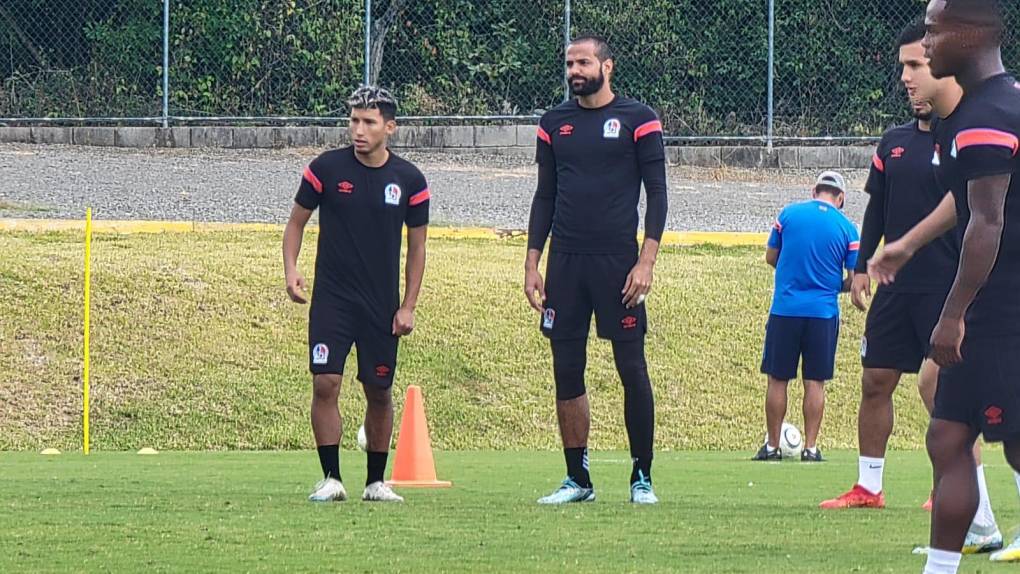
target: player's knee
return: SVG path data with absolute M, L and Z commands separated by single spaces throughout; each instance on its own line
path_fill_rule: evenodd
M 586 389 L 584 379 L 586 364 L 586 340 L 556 340 L 552 341 L 554 380 L 555 379 L 557 400 L 564 401 L 575 399 L 586 394 Z
M 622 342 L 617 341 L 613 343 L 615 364 L 622 383 L 625 389 L 641 391 L 650 390 L 651 386 L 647 368 L 647 363 L 644 355 L 643 340 Z
M 573 365 L 569 366 L 564 365 L 554 369 L 554 375 L 556 386 L 556 398 L 560 401 L 566 401 L 575 399 L 586 394 L 586 388 L 584 380 L 584 366 Z
M 341 375 L 325 375 L 321 374 L 313 376 L 313 399 L 320 401 L 325 401 L 336 400 L 340 390 L 341 379 Z
M 891 399 L 898 381 L 898 377 L 894 377 L 888 374 L 869 369 L 865 369 L 862 379 L 862 397 L 866 400 L 876 400 Z
M 370 386 L 366 385 L 364 388 L 366 401 L 370 407 L 377 408 L 386 408 L 392 405 L 392 387 L 386 387 Z
M 974 466 L 973 445 L 977 436 L 964 424 L 934 419 L 929 426 L 926 436 L 926 445 L 929 456 L 934 467 L 940 472 L 959 464 Z

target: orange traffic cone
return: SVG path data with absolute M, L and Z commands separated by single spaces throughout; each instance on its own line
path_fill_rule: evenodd
M 406 398 L 391 480 L 390 485 L 404 487 L 451 487 L 451 482 L 437 480 L 434 462 L 425 414 L 424 406 L 420 387 L 412 385 L 407 388 Z

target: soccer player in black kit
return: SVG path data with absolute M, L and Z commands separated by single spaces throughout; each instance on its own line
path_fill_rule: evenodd
M 633 465 L 630 479 L 632 503 L 656 504 L 651 479 L 654 431 L 654 402 L 644 351 L 647 321 L 644 301 L 651 288 L 655 261 L 666 220 L 667 203 L 664 150 L 661 124 L 653 110 L 634 100 L 615 95 L 610 87 L 614 63 L 608 42 L 596 36 L 582 36 L 571 42 L 566 53 L 566 73 L 575 98 L 547 112 L 540 120 L 537 143 L 538 185 L 531 210 L 524 290 L 533 308 L 541 314 L 541 330 L 551 341 L 559 423 L 568 475 L 559 489 L 538 501 L 543 504 L 595 501 L 595 494 L 589 472 L 587 445 L 591 416 L 585 386 L 586 348 L 593 311 L 596 317 L 598 337 L 612 341 L 615 363 L 624 388 L 626 425 Z M 639 254 L 637 238 L 639 200 L 642 181 L 646 189 L 645 240 Z M 550 231 L 552 236 L 547 265 L 547 284 L 539 271 L 539 263 Z
M 923 246 L 955 227 L 962 242 L 959 263 L 955 278 L 931 338 L 931 356 L 941 369 L 927 443 L 935 474 L 931 543 L 925 574 L 950 574 L 958 571 L 965 535 L 978 507 L 978 489 L 972 447 L 979 433 L 988 441 L 1003 441 L 1007 460 L 1014 469 L 1020 469 L 1020 273 L 1020 156 L 1020 84 L 1004 70 L 1000 51 L 1004 30 L 1002 6 L 995 0 L 931 0 L 927 12 L 924 44 L 934 77 L 955 76 L 965 95 L 954 113 L 936 123 L 933 162 L 939 184 L 951 195 L 939 208 L 898 241 L 889 244 L 869 265 L 869 272 L 882 283 L 894 282 L 901 267 Z
M 296 267 L 304 229 L 314 210 L 319 209 L 320 230 L 309 319 L 309 362 L 313 380 L 311 420 L 324 477 L 310 497 L 314 502 L 341 501 L 348 497 L 340 476 L 339 447 L 341 428 L 338 400 L 345 361 L 353 345 L 357 346 L 358 376 L 366 396 L 367 478 L 363 501 L 402 502 L 383 480 L 391 440 L 393 421 L 392 384 L 396 367 L 398 340 L 414 329 L 415 308 L 424 273 L 430 194 L 425 178 L 415 166 L 387 150 L 387 138 L 395 132 L 396 101 L 388 91 L 375 87 L 363 87 L 354 92 L 348 102 L 351 108 L 348 133 L 354 145 L 320 154 L 304 171 L 284 237 L 283 250 L 288 295 L 297 303 L 306 303 L 305 281 Z M 407 225 L 408 249 L 405 273 L 406 286 L 402 303 L 399 292 L 399 270 L 403 228 Z

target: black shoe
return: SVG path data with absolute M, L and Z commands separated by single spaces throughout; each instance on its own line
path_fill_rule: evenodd
M 767 445 L 763 445 L 761 448 L 753 458 L 752 461 L 782 461 L 782 453 L 780 449 L 771 450 Z
M 813 453 L 807 449 L 804 449 L 801 454 L 801 462 L 824 462 L 824 459 L 820 450 L 821 449 L 816 449 Z

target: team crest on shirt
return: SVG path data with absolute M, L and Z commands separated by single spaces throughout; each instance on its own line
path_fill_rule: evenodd
M 621 122 L 616 118 L 611 118 L 604 123 L 604 139 L 619 139 L 621 128 Z
M 543 314 L 543 328 L 548 329 L 552 329 L 554 325 L 555 321 L 556 313 L 554 309 L 546 308 Z
M 385 187 L 384 195 L 385 197 L 385 203 L 389 205 L 399 205 L 402 194 L 401 188 L 396 183 L 391 183 Z
M 319 343 L 314 346 L 312 353 L 312 363 L 316 365 L 323 365 L 327 364 L 329 356 L 329 351 L 328 346 L 322 343 Z

